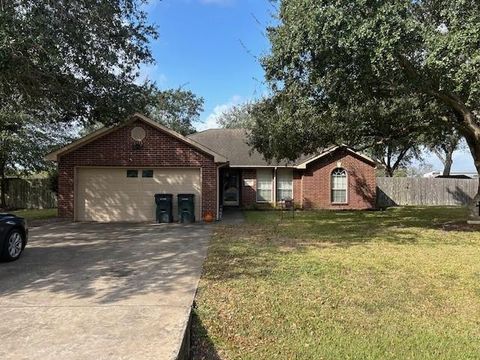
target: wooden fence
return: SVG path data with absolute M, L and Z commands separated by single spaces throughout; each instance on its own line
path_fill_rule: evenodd
M 6 204 L 8 208 L 23 208 L 34 209 L 57 208 L 57 199 L 55 194 L 50 189 L 48 179 L 22 179 L 12 178 L 8 180 L 6 192 Z
M 478 188 L 478 179 L 450 179 L 428 178 L 388 178 L 377 178 L 377 207 L 385 207 L 399 205 L 466 205 L 476 195 Z

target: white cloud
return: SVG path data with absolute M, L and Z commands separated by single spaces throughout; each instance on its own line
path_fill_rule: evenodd
M 219 127 L 218 120 L 219 116 L 224 112 L 228 110 L 232 107 L 241 103 L 242 101 L 242 97 L 238 95 L 234 95 L 227 103 L 215 106 L 212 112 L 207 116 L 205 120 L 201 122 L 196 125 L 196 130 L 201 131 Z
M 139 76 L 136 80 L 135 83 L 137 84 L 141 84 L 148 80 L 152 82 L 156 82 L 158 86 L 163 86 L 167 82 L 167 78 L 166 75 L 160 72 L 158 66 L 154 64 L 149 64 L 147 65 L 143 65 L 140 67 Z

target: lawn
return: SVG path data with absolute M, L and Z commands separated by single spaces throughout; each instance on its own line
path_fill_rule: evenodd
M 10 212 L 18 216 L 23 217 L 28 220 L 44 220 L 57 217 L 57 209 L 56 208 L 52 209 L 26 209 L 14 211 Z
M 218 226 L 210 247 L 197 297 L 193 325 L 193 359 L 467 359 L 480 358 L 480 229 L 463 225 L 467 213 L 461 208 L 429 208 L 407 207 L 375 212 L 300 212 L 292 219 L 281 220 L 277 212 L 246 212 L 247 224 L 236 226 Z

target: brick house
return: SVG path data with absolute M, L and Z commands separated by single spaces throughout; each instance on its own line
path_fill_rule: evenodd
M 100 129 L 48 155 L 47 159 L 57 161 L 59 174 L 58 215 L 80 221 L 153 221 L 155 216 L 154 194 L 159 193 L 191 193 L 195 195 L 195 217 L 200 220 L 208 213 L 219 219 L 222 207 L 235 206 L 248 208 L 273 207 L 284 199 L 293 199 L 297 207 L 308 209 L 367 209 L 375 207 L 375 164 L 371 159 L 344 146 L 335 146 L 313 156 L 304 156 L 293 163 L 268 164 L 259 153 L 252 151 L 246 142 L 247 132 L 242 129 L 216 129 L 208 130 L 185 137 L 139 114 L 135 114 L 126 122 L 114 127 Z M 175 201 L 173 213 L 177 214 Z

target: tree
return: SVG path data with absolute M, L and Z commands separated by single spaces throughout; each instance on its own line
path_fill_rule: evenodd
M 268 110 L 279 123 L 265 119 L 265 103 L 259 109 L 251 142 L 259 151 L 265 150 L 267 156 L 292 157 L 291 151 L 299 153 L 305 149 L 310 151 L 333 142 L 348 140 L 352 137 L 357 144 L 373 144 L 384 141 L 377 138 L 375 127 L 383 120 L 394 122 L 398 132 L 390 133 L 389 138 L 404 136 L 413 139 L 441 125 L 440 118 L 431 114 L 451 112 L 454 116 L 447 118 L 449 128 L 457 130 L 465 138 L 474 159 L 475 166 L 480 174 L 480 91 L 479 62 L 475 60 L 480 56 L 480 2 L 472 0 L 454 1 L 412 0 L 396 1 L 380 0 L 375 2 L 359 0 L 336 2 L 325 0 L 284 0 L 280 2 L 278 24 L 268 29 L 272 53 L 263 59 L 263 66 L 273 94 L 266 102 Z M 374 113 L 383 107 L 387 115 L 405 108 L 406 103 L 410 109 L 409 113 L 402 112 L 396 121 L 394 117 Z M 307 136 L 298 145 L 288 146 L 283 151 L 279 145 L 288 142 L 284 139 L 297 140 L 301 133 Z M 473 216 L 475 209 L 473 205 L 480 200 L 480 188 L 470 207 Z M 418 126 L 402 128 L 402 124 L 410 115 L 410 122 Z M 259 131 L 272 129 L 268 139 L 262 138 Z
M 45 0 L 0 0 L 0 173 L 2 188 L 1 206 L 5 206 L 5 176 L 13 174 L 23 174 L 44 169 L 43 156 L 57 140 L 57 136 L 62 135 L 62 123 L 92 124 L 97 122 L 109 125 L 120 121 L 135 111 L 143 111 L 149 100 L 152 85 L 148 83 L 137 85 L 140 64 L 153 62 L 148 40 L 157 36 L 155 28 L 147 22 L 146 13 L 141 10 L 142 0 L 57 1 Z
M 152 104 L 148 106 L 146 112 L 152 119 L 183 135 L 193 134 L 196 131 L 193 123 L 199 120 L 200 115 L 203 110 L 203 98 L 199 97 L 190 91 L 179 88 L 162 91 L 156 90 L 153 93 Z
M 141 10 L 142 0 L 59 1 L 43 0 L 12 0 L 0 2 L 0 131 L 8 127 L 16 113 L 31 118 L 61 121 L 81 120 L 85 122 L 98 121 L 108 124 L 118 122 L 133 112 L 142 110 L 148 100 L 149 85 L 137 86 L 134 81 L 138 78 L 140 64 L 154 62 L 149 47 L 149 39 L 157 36 L 155 28 L 147 22 L 147 14 Z
M 369 149 L 370 154 L 380 167 L 384 169 L 385 176 L 390 177 L 394 177 L 397 170 L 402 169 L 407 169 L 411 164 L 414 159 L 420 160 L 420 152 L 417 146 L 411 143 L 401 143 L 403 142 L 395 143 L 392 142 L 386 145 L 384 144 L 374 146 Z
M 252 125 L 252 121 L 251 110 L 253 105 L 250 103 L 243 103 L 245 104 L 235 105 L 220 114 L 217 121 L 222 128 L 250 128 Z
M 450 176 L 451 170 L 453 163 L 453 154 L 456 150 L 460 148 L 461 144 L 462 137 L 456 129 L 451 129 L 446 131 L 442 131 L 438 134 L 432 139 L 429 139 L 428 143 L 427 148 L 435 154 L 442 163 L 444 167 L 443 172 L 443 176 Z
M 424 175 L 433 171 L 434 169 L 432 164 L 421 161 L 419 164 L 406 168 L 406 176 L 409 177 L 423 178 Z
M 53 146 L 58 146 L 64 144 L 70 140 L 69 133 L 72 130 L 64 125 L 54 125 L 30 118 L 22 117 L 16 117 L 16 126 L 0 131 L 0 208 L 6 208 L 6 193 L 8 180 L 7 176 L 16 176 L 27 175 L 33 172 L 47 171 L 51 168 L 51 164 L 44 161 L 43 158 L 45 154 L 52 150 Z

